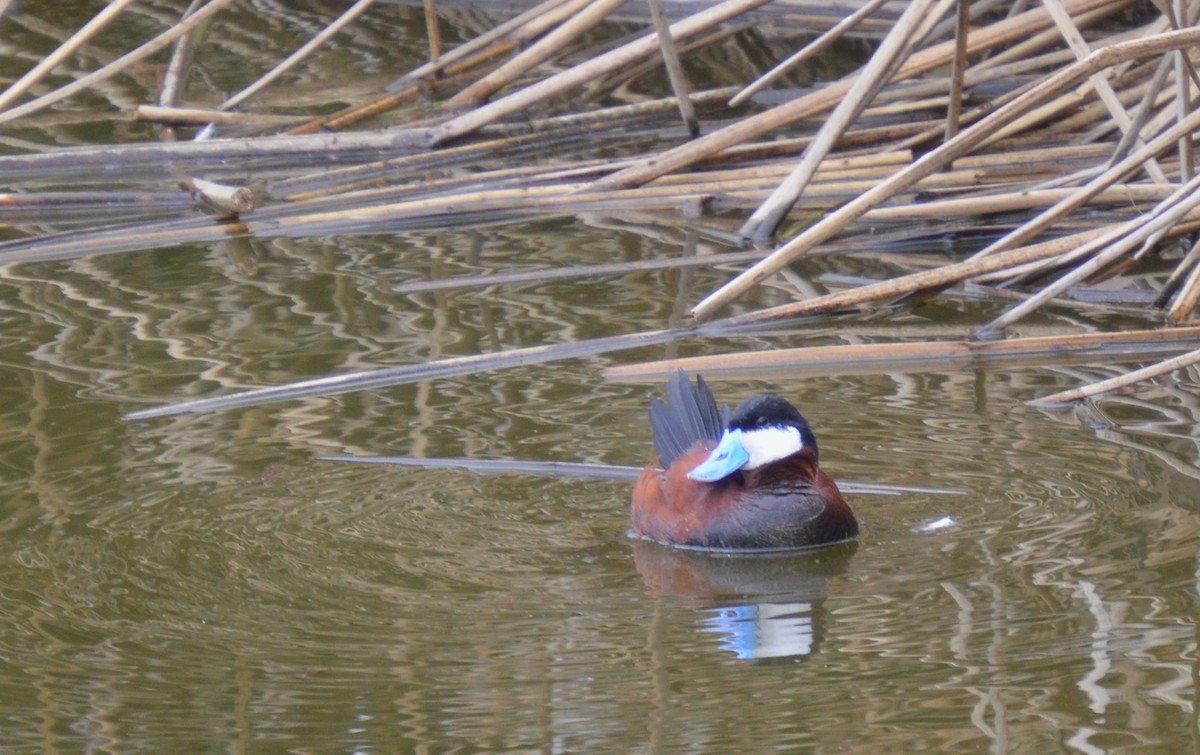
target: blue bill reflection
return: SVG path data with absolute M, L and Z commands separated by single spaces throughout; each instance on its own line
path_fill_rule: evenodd
M 818 550 L 756 555 L 736 555 L 682 550 L 636 540 L 634 549 L 636 565 L 651 594 L 696 598 L 700 631 L 716 636 L 717 646 L 741 659 L 753 659 L 808 656 L 818 652 L 827 630 L 824 605 L 833 578 L 845 572 L 857 545 L 852 542 Z

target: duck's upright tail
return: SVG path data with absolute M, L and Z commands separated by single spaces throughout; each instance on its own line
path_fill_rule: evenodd
M 656 397 L 651 397 L 649 413 L 654 446 L 663 468 L 668 468 L 674 460 L 685 453 L 698 440 L 718 441 L 725 427 L 712 393 L 701 376 L 697 376 L 696 385 L 692 385 L 686 373 L 681 369 L 668 382 L 666 388 L 667 402 L 666 406 Z

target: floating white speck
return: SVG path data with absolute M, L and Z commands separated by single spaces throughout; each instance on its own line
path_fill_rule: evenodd
M 953 518 L 949 516 L 945 516 L 938 519 L 918 525 L 914 529 L 914 531 L 928 533 L 956 526 L 957 524 Z

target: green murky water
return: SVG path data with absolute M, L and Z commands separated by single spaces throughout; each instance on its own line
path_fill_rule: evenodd
M 1199 379 L 1187 372 L 1148 392 L 1103 403 L 1104 426 L 1024 407 L 1024 400 L 1105 372 L 1096 368 L 1022 369 L 716 383 L 717 398 L 733 403 L 766 387 L 791 397 L 816 427 L 825 467 L 836 479 L 963 489 L 966 494 L 852 497 L 865 531 L 856 548 L 805 555 L 739 560 L 674 552 L 626 538 L 629 483 L 322 463 L 329 452 L 643 464 L 649 453 L 645 386 L 603 383 L 600 368 L 625 361 L 722 350 L 727 344 L 700 342 L 234 411 L 129 424 L 120 416 L 143 406 L 343 371 L 655 328 L 724 279 L 724 272 L 652 273 L 610 279 L 402 297 L 391 286 L 434 275 L 650 257 L 679 251 L 682 229 L 586 218 L 466 231 L 252 241 L 247 251 L 219 243 L 3 269 L 0 291 L 0 747 L 74 751 L 360 751 L 541 749 L 551 751 L 876 751 L 889 747 L 951 751 L 1187 752 L 1196 750 L 1200 553 Z M 950 304 L 892 324 L 849 323 L 841 334 L 798 331 L 762 345 L 926 338 L 984 320 L 991 309 Z M 865 258 L 811 258 L 797 273 L 861 272 Z M 1048 316 L 1030 326 L 1045 329 L 1104 325 Z M 758 293 L 753 305 L 787 298 L 778 286 Z

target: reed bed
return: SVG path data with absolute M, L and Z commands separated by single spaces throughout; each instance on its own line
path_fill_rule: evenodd
M 1175 354 L 1120 378 L 1047 398 L 1069 402 L 1200 362 L 1193 310 L 1200 301 L 1200 185 L 1191 138 L 1200 125 L 1198 58 L 1200 0 L 1139 4 L 1126 0 L 1046 0 L 1025 4 L 956 0 L 846 3 L 841 17 L 813 4 L 761 0 L 633 5 L 611 0 L 549 0 L 513 13 L 464 43 L 445 49 L 433 20 L 455 8 L 426 0 L 430 60 L 346 106 L 313 108 L 319 115 L 255 111 L 255 101 L 293 67 L 372 8 L 372 0 L 359 0 L 269 72 L 213 109 L 189 105 L 183 82 L 202 30 L 230 4 L 226 1 L 195 2 L 176 23 L 117 59 L 31 98 L 58 64 L 130 7 L 115 1 L 0 95 L 0 124 L 32 122 L 60 102 L 110 81 L 161 50 L 172 49 L 157 103 L 143 103 L 123 115 L 161 124 L 162 142 L 32 151 L 0 157 L 0 175 L 67 184 L 85 166 L 159 185 L 117 194 L 105 187 L 0 195 L 0 218 L 126 206 L 153 219 L 22 237 L 0 244 L 0 265 L 120 252 L 245 234 L 260 237 L 459 226 L 584 213 L 660 212 L 692 218 L 730 248 L 723 254 L 410 284 L 403 293 L 624 273 L 645 268 L 719 266 L 733 277 L 694 303 L 691 325 L 564 348 L 541 347 L 380 373 L 364 373 L 140 412 L 139 417 L 209 409 L 628 348 L 685 337 L 727 336 L 758 328 L 902 312 L 932 298 L 965 291 L 1006 303 L 1006 310 L 965 341 L 846 347 L 720 356 L 719 368 L 814 364 L 821 370 L 917 369 L 920 364 L 1054 358 L 1119 362 Z M 965 221 L 987 229 L 992 240 L 976 253 L 888 279 L 837 285 L 782 306 L 730 314 L 749 290 L 784 273 L 802 255 L 850 249 L 869 231 L 938 237 L 961 229 Z M 1014 326 L 1043 307 L 1108 306 L 1087 301 L 1088 292 L 1109 291 L 1152 259 L 1174 270 L 1153 296 L 1120 303 L 1162 327 L 1121 334 L 1010 335 Z M 769 71 L 703 88 L 688 80 L 686 60 L 767 24 L 780 37 L 810 40 Z M 861 68 L 806 89 L 784 89 L 790 70 L 851 35 L 873 40 Z M 642 379 L 678 367 L 718 369 L 707 359 L 614 368 L 612 378 Z M 629 86 L 666 67 L 671 95 L 628 102 Z M 622 39 L 596 32 L 618 15 L 642 31 Z M 179 210 L 171 184 L 179 185 L 206 213 Z M 182 128 L 215 127 L 216 138 L 182 141 Z

